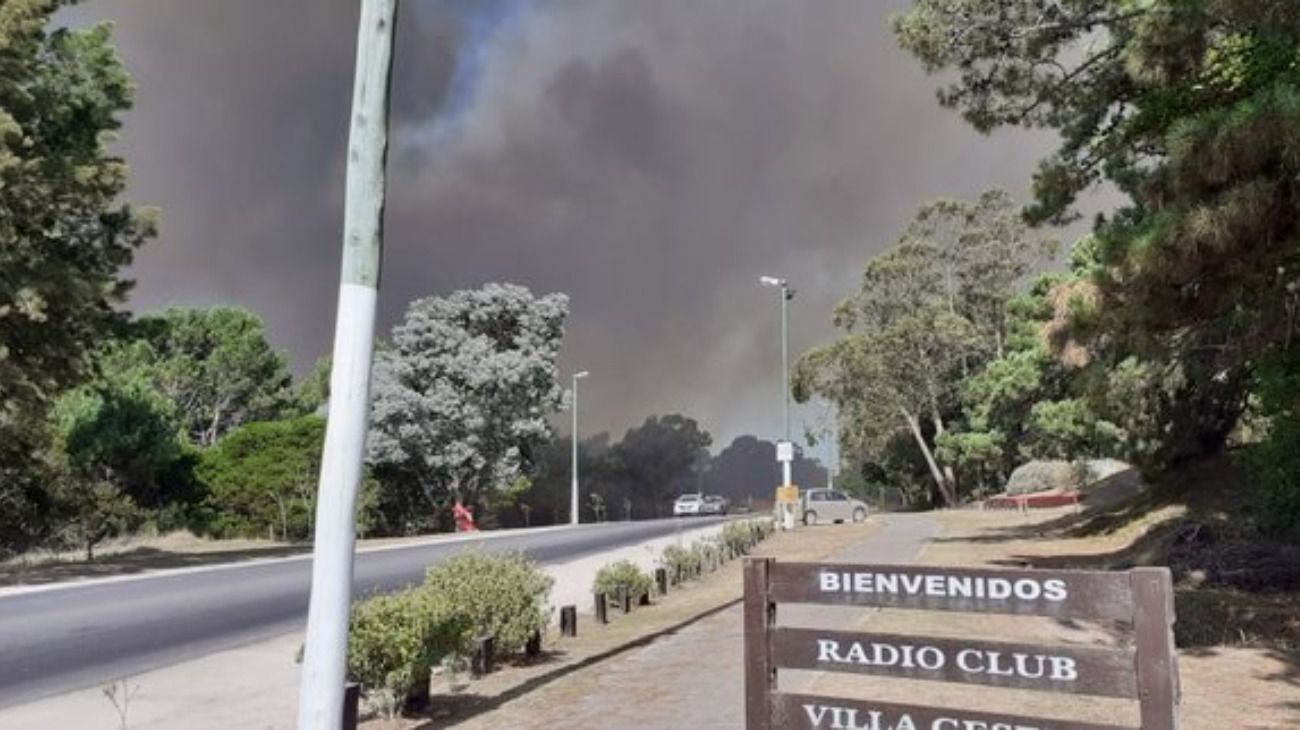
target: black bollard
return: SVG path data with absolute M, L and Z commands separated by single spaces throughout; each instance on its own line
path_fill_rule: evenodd
M 667 570 L 664 568 L 657 568 L 655 572 L 655 577 L 658 589 L 658 592 L 660 596 L 666 595 L 668 591 L 668 579 Z
M 525 650 L 525 656 L 529 658 L 536 658 L 541 654 L 542 638 L 540 630 L 533 632 L 526 643 Z
M 476 676 L 481 676 L 491 673 L 494 667 L 494 639 L 489 636 L 481 636 L 474 639 L 474 650 L 471 671 Z
M 577 621 L 576 606 L 569 605 L 561 607 L 560 615 L 561 635 L 569 637 L 577 637 Z
M 342 720 L 342 730 L 356 730 L 358 724 L 359 714 L 360 684 L 353 682 L 345 683 L 343 715 Z
M 602 593 L 594 593 L 595 619 L 600 624 L 608 624 L 607 613 L 606 596 Z

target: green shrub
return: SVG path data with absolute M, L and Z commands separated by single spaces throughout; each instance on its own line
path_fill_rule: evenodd
M 699 571 L 700 565 L 698 556 L 694 551 L 678 545 L 671 545 L 664 549 L 660 559 L 661 565 L 667 570 L 670 581 L 674 584 L 678 584 L 693 576 Z
M 547 600 L 554 580 L 541 571 L 535 563 L 522 554 L 514 552 L 493 553 L 471 550 L 455 556 L 428 570 L 423 589 L 440 599 L 446 600 L 453 611 L 467 622 L 466 639 L 481 635 L 494 637 L 496 650 L 502 654 L 516 653 L 522 650 L 533 633 L 544 630 L 548 623 Z
M 757 540 L 748 522 L 732 522 L 724 526 L 720 538 L 723 544 L 733 555 L 738 556 L 748 554 Z
M 1257 367 L 1256 386 L 1257 409 L 1265 424 L 1266 437 L 1260 442 L 1249 446 L 1238 458 L 1245 462 L 1251 481 L 1252 512 L 1261 531 L 1270 538 L 1300 543 L 1300 354 L 1264 358 Z
M 593 592 L 599 593 L 609 596 L 617 596 L 620 587 L 626 588 L 627 592 L 634 601 L 639 600 L 644 595 L 650 595 L 653 584 L 652 577 L 630 560 L 623 560 L 604 566 L 597 572 L 593 586 Z
M 715 566 L 720 563 L 720 554 L 715 543 L 707 539 L 703 539 L 693 543 L 691 549 L 693 553 L 701 571 L 705 570 L 710 566 Z
M 360 683 L 369 698 L 388 714 L 392 713 L 408 695 L 429 681 L 431 667 L 445 656 L 463 649 L 464 623 L 447 602 L 417 588 L 392 594 L 375 596 L 355 603 L 351 609 L 347 661 L 349 678 Z

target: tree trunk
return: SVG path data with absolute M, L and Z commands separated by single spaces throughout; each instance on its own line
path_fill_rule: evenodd
M 919 425 L 919 419 L 913 414 L 905 409 L 900 409 L 925 459 L 932 476 L 947 506 L 954 506 L 956 501 L 947 478 L 935 459 L 931 450 L 924 438 Z

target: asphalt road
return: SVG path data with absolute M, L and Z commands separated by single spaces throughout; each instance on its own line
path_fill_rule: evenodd
M 295 630 L 305 625 L 311 566 L 307 556 L 270 561 L 80 584 L 0 597 L 0 708 L 83 687 Z M 355 564 L 354 595 L 393 589 L 421 581 L 427 567 L 474 545 L 490 551 L 522 550 L 541 563 L 561 562 L 715 522 L 721 518 L 694 518 L 606 524 L 537 532 L 524 530 L 474 540 L 413 545 L 358 553 Z

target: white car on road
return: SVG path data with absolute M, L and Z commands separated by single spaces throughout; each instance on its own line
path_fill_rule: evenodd
M 725 515 L 729 512 L 729 503 L 727 499 L 721 496 L 715 495 L 709 495 L 704 498 L 704 514 Z
M 683 494 L 674 502 L 673 511 L 674 516 L 694 516 L 704 514 L 705 509 L 703 496 L 697 492 L 690 494 Z
M 842 492 L 827 488 L 807 489 L 801 496 L 802 519 L 806 525 L 813 525 L 840 522 L 863 522 L 869 514 L 868 506 L 864 502 L 852 498 Z

